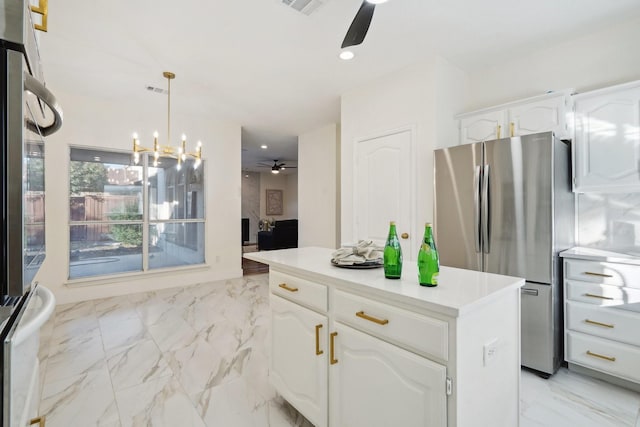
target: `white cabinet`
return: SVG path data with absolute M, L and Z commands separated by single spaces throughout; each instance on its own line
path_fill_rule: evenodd
M 640 384 L 640 336 L 638 332 L 640 328 L 640 265 L 591 260 L 573 259 L 564 254 L 565 322 L 565 358 L 571 368 L 575 365 Z
M 519 407 L 518 383 L 520 364 L 519 354 L 520 294 L 521 279 L 442 267 L 437 288 L 423 288 L 416 283 L 417 269 L 413 262 L 405 266 L 402 279 L 394 281 L 385 280 L 381 270 L 347 270 L 330 266 L 331 248 L 302 248 L 246 254 L 243 256 L 270 265 L 271 340 L 270 381 L 281 395 L 317 427 L 403 426 L 470 427 L 478 425 L 517 426 Z M 491 359 L 483 355 L 489 347 L 493 349 Z
M 575 171 L 574 192 L 625 192 L 640 191 L 640 81 L 575 95 L 575 129 L 574 152 Z
M 317 427 L 327 426 L 327 364 L 326 343 L 327 317 L 289 301 L 272 294 L 270 298 L 271 310 L 272 356 L 270 360 L 270 380 L 279 393 L 310 420 Z
M 458 115 L 460 132 L 460 144 L 479 142 L 508 137 L 519 136 L 548 131 L 553 131 L 558 138 L 572 138 L 567 118 L 568 114 L 571 110 L 571 90 L 560 91 L 496 106 L 473 112 Z
M 459 124 L 460 128 L 460 144 L 472 143 L 498 139 L 505 136 L 504 129 L 506 118 L 506 112 L 503 110 L 491 110 L 481 112 L 471 113 L 460 118 Z
M 330 370 L 331 426 L 358 426 L 379 427 L 392 426 L 415 427 L 443 427 L 447 425 L 446 402 L 446 367 L 381 340 L 336 322 L 333 328 L 337 334 L 333 337 L 334 343 L 334 363 Z

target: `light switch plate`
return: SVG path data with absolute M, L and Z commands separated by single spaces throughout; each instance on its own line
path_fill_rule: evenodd
M 492 362 L 496 355 L 498 350 L 498 344 L 499 340 L 496 338 L 484 344 L 483 349 L 483 366 L 488 366 Z

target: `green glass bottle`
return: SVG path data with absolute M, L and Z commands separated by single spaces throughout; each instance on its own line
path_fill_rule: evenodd
M 433 236 L 432 223 L 426 223 L 424 235 L 418 256 L 418 274 L 419 284 L 422 286 L 432 287 L 437 286 L 438 282 L 439 268 L 439 257 Z
M 384 270 L 385 278 L 392 279 L 400 279 L 402 270 L 403 257 L 401 248 L 396 231 L 396 226 L 394 221 L 390 221 L 389 233 L 386 242 L 383 254 Z

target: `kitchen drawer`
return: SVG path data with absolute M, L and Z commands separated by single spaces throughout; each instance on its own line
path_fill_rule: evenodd
M 583 303 L 568 301 L 565 308 L 566 326 L 568 329 L 585 333 L 633 345 L 640 346 L 640 314 L 625 311 L 610 307 L 601 307 Z
M 617 306 L 628 310 L 637 311 L 640 307 L 640 289 L 615 286 L 566 280 L 565 283 L 566 300 L 578 301 L 601 306 Z
M 333 308 L 337 320 L 381 338 L 425 355 L 430 355 L 443 360 L 448 360 L 448 322 L 425 316 L 386 304 L 337 290 L 334 292 Z
M 566 338 L 567 351 L 566 349 L 567 361 L 571 362 L 617 376 L 627 380 L 640 383 L 640 348 L 633 346 L 583 334 L 569 331 Z
M 633 288 L 640 289 L 640 266 L 635 265 L 581 260 L 565 259 L 564 268 L 564 272 L 565 278 L 570 279 L 612 285 L 624 286 Z
M 283 297 L 290 300 L 319 310 L 325 312 L 327 311 L 327 287 L 323 284 L 316 283 L 299 277 L 279 272 L 271 269 L 269 276 L 270 289 L 272 293 Z

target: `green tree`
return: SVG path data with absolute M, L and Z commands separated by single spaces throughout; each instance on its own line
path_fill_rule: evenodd
M 70 167 L 70 190 L 72 195 L 76 195 L 85 192 L 104 192 L 104 185 L 108 182 L 107 169 L 102 163 L 98 163 L 77 161 L 72 161 Z
M 137 224 L 115 224 L 111 226 L 111 233 L 113 234 L 114 240 L 121 242 L 124 246 L 131 247 L 137 247 L 142 245 L 142 227 Z M 141 220 L 142 216 L 138 211 L 138 207 L 137 204 L 130 204 L 125 207 L 125 212 L 111 214 L 109 219 L 116 221 L 137 221 Z

